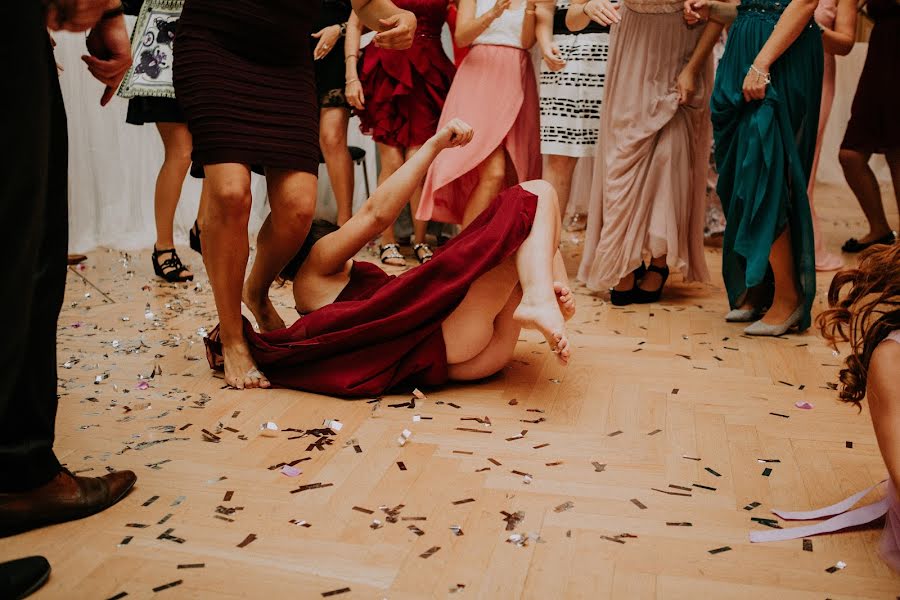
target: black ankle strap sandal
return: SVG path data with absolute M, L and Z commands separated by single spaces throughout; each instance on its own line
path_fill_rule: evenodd
M 154 270 L 155 274 L 168 282 L 173 283 L 184 282 L 193 280 L 193 274 L 185 275 L 184 273 L 189 270 L 181 261 L 175 249 L 158 250 L 154 247 L 152 258 Z M 161 257 L 168 255 L 170 257 L 160 261 Z
M 432 249 L 429 244 L 425 243 L 417 243 L 413 248 L 416 257 L 420 264 L 426 263 L 432 259 L 434 254 Z
M 201 233 L 199 223 L 196 219 L 194 223 L 189 232 L 189 245 L 191 249 L 202 255 L 202 248 L 200 235 Z
M 401 266 L 405 265 L 405 259 L 400 252 L 400 245 L 395 243 L 388 244 L 380 245 L 380 259 L 383 264 L 394 266 Z M 389 261 L 396 261 L 394 262 L 387 262 Z
M 647 273 L 653 272 L 659 274 L 662 280 L 658 288 L 650 291 L 637 287 L 633 291 L 633 299 L 634 303 L 643 304 L 653 303 L 659 301 L 664 287 L 670 274 L 668 265 L 661 267 L 651 264 L 646 269 Z

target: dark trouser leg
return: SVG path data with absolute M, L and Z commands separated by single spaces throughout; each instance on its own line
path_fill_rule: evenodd
M 67 142 L 66 119 L 54 61 L 39 2 L 11 2 L 6 17 L 16 25 L 0 38 L 0 55 L 10 57 L 0 90 L 0 129 L 3 133 L 5 156 L 0 163 L 0 220 L 7 228 L 0 240 L 0 256 L 4 261 L 5 281 L 0 297 L 0 314 L 4 315 L 6 327 L 0 343 L 0 479 L 0 492 L 19 491 L 37 487 L 52 479 L 61 468 L 52 450 L 57 403 L 56 354 L 56 326 L 65 288 L 67 239 Z

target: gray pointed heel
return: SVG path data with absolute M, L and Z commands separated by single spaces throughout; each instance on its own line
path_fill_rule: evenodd
M 725 319 L 728 322 L 751 322 L 759 319 L 761 312 L 755 307 L 751 309 L 732 309 L 726 314 Z
M 797 325 L 803 316 L 805 307 L 801 304 L 783 323 L 771 325 L 759 320 L 753 323 L 744 329 L 745 334 L 753 336 L 770 336 L 774 337 L 782 335 Z

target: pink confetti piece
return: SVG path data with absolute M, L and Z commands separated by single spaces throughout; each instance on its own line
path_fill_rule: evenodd
M 284 465 L 281 470 L 281 473 L 289 477 L 294 477 L 299 476 L 302 472 L 301 470 L 295 467 L 288 465 Z
M 795 405 L 798 408 L 802 409 L 809 410 L 814 408 L 814 405 L 808 402 L 804 401 L 800 402 L 796 402 Z
M 140 380 L 136 386 L 138 390 L 146 390 L 150 388 L 149 382 L 145 380 Z

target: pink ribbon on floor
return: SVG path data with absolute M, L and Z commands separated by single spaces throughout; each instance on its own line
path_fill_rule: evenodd
M 871 522 L 885 515 L 890 507 L 890 498 L 888 494 L 878 502 L 847 512 L 853 506 L 873 490 L 885 483 L 887 479 L 853 495 L 848 498 L 830 506 L 811 511 L 801 512 L 793 512 L 773 509 L 773 513 L 785 520 L 805 520 L 820 519 L 826 517 L 833 517 L 817 524 L 785 529 L 750 532 L 750 542 L 768 542 L 789 540 L 837 531 Z

